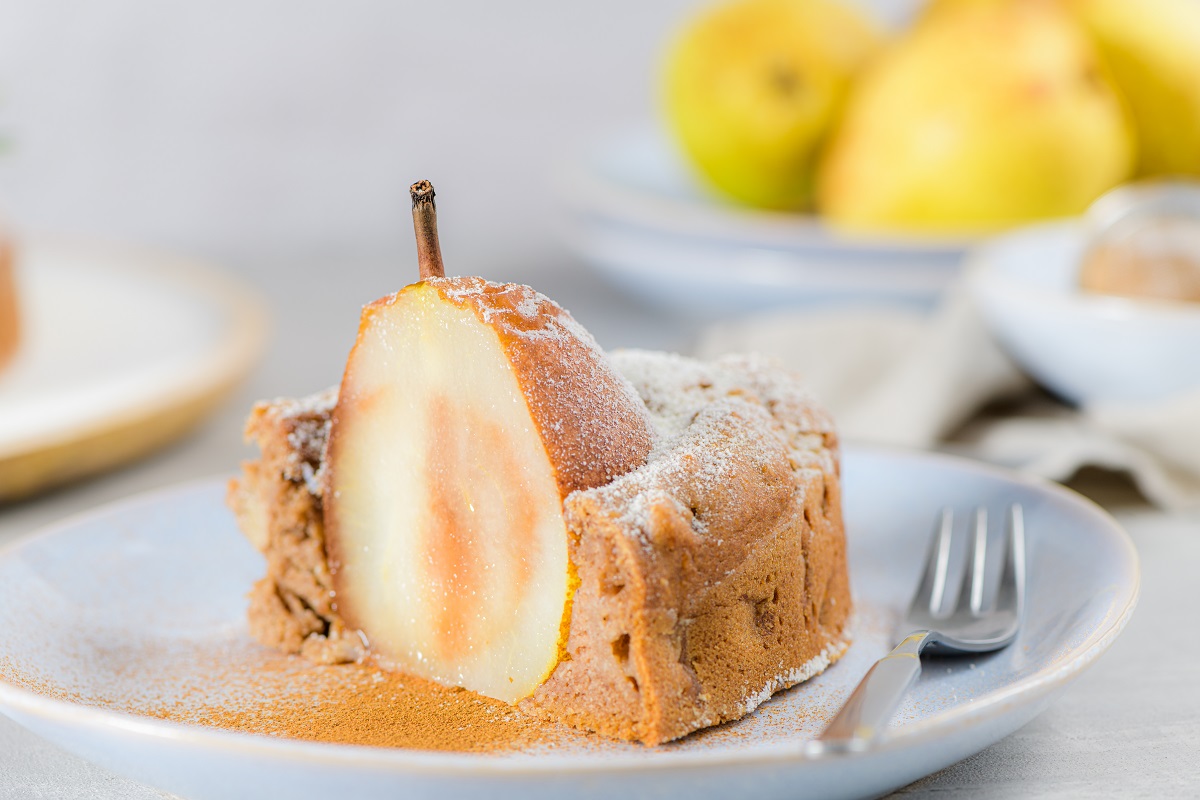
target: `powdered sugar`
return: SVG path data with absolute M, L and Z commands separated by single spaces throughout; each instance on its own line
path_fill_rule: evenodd
M 494 283 L 473 277 L 431 279 L 425 282 L 449 301 L 473 310 L 497 335 L 522 386 L 526 401 L 555 463 L 560 487 L 568 491 L 601 485 L 643 463 L 652 445 L 653 431 L 646 408 L 632 386 L 614 369 L 592 335 L 559 305 L 526 285 Z
M 749 693 L 749 688 L 741 710 L 743 715 L 753 711 L 777 692 L 808 680 L 821 673 L 844 653 L 850 643 L 844 637 L 829 643 L 818 655 L 799 667 L 783 672 L 770 681 L 757 692 Z
M 426 282 L 435 287 L 448 299 L 461 305 L 469 305 L 476 309 L 485 323 L 501 328 L 501 333 L 536 340 L 566 341 L 570 339 L 580 339 L 598 350 L 594 338 L 555 302 L 528 286 L 519 284 L 500 284 L 473 277 L 431 278 Z
M 689 487 L 699 496 L 738 475 L 748 464 L 767 465 L 783 456 L 800 478 L 806 470 L 835 471 L 836 453 L 828 447 L 827 438 L 833 434 L 832 424 L 795 377 L 770 360 L 757 356 L 728 356 L 714 362 L 704 362 L 673 354 L 636 350 L 613 352 L 611 362 L 631 383 L 648 410 L 657 438 L 646 465 L 619 479 L 607 493 L 617 514 L 630 531 L 646 532 L 650 510 L 663 502 L 680 502 L 662 492 L 661 487 L 679 483 L 671 477 L 687 473 Z M 697 532 L 703 532 L 703 522 L 698 520 Z
M 338 387 L 331 387 L 320 392 L 300 398 L 279 398 L 259 404 L 256 411 L 272 418 L 287 431 L 288 452 L 284 473 L 289 480 L 302 481 L 310 493 L 317 497 L 321 497 L 323 490 L 324 447 L 329 435 L 332 411 L 337 401 Z
M 447 298 L 461 304 L 469 304 L 479 312 L 484 322 L 497 327 L 499 334 L 519 337 L 527 340 L 579 344 L 584 345 L 589 357 L 589 367 L 593 369 L 608 364 L 608 358 L 591 333 L 563 308 L 549 298 L 526 285 L 516 284 L 497 284 L 477 278 L 446 278 L 430 280 Z M 639 396 L 634 388 L 618 376 L 621 386 L 630 400 Z
M 271 407 L 271 413 L 275 415 L 280 419 L 289 419 L 310 416 L 327 416 L 337 402 L 338 388 L 334 386 L 307 396 L 297 398 L 279 397 L 263 403 Z

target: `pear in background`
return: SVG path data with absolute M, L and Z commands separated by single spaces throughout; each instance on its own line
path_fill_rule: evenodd
M 860 80 L 822 163 L 818 201 L 820 209 L 835 226 L 857 230 L 977 233 L 1041 218 L 1079 214 L 1099 195 L 1130 176 L 1135 144 L 1123 104 L 1106 76 L 1097 54 L 1080 26 L 1058 4 L 1028 0 L 1004 3 L 947 3 L 873 63 Z
M 1068 4 L 1089 30 L 1107 63 L 1117 87 L 1122 91 L 1132 111 L 1139 144 L 1138 172 L 1143 175 L 1180 174 L 1200 175 L 1200 2 L 1194 0 L 1067 0 Z
M 663 80 L 666 117 L 688 157 L 713 186 L 739 202 L 764 208 L 792 209 L 810 206 L 816 155 L 842 105 L 852 77 L 879 42 L 875 29 L 858 11 L 833 0 L 742 0 L 707 11 L 686 29 L 668 52 Z

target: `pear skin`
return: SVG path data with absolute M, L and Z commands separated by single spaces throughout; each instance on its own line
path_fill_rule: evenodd
M 662 93 L 667 121 L 686 155 L 709 184 L 728 197 L 745 205 L 776 209 L 798 209 L 810 206 L 816 156 L 843 104 L 853 76 L 877 46 L 879 37 L 872 24 L 854 9 L 829 0 L 740 0 L 708 11 L 689 26 L 671 47 L 665 63 Z
M 1200 175 L 1200 4 L 1193 0 L 1140 0 L 1136 4 L 1125 0 L 1066 0 L 1090 32 L 1131 108 L 1139 142 L 1138 174 L 1144 176 L 1169 175 Z
M 818 207 L 833 225 L 850 230 L 958 234 L 982 233 L 1038 219 L 1079 214 L 1102 193 L 1128 178 L 1135 159 L 1134 138 L 1123 102 L 1111 84 L 1097 53 L 1080 26 L 1059 5 L 1035 0 L 1015 0 L 1002 4 L 978 3 L 946 4 L 880 57 L 860 79 L 820 168 Z

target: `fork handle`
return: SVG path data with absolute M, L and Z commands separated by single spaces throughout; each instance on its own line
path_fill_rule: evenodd
M 889 654 L 875 663 L 860 682 L 842 709 L 814 743 L 814 749 L 824 751 L 861 751 L 879 737 L 905 694 L 921 673 L 920 654 L 923 647 L 933 637 L 929 631 L 918 631 L 909 635 Z

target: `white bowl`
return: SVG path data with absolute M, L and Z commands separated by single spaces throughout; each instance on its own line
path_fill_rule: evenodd
M 814 215 L 764 211 L 738 207 L 712 195 L 694 179 L 691 170 L 662 132 L 650 128 L 631 131 L 603 141 L 559 172 L 557 184 L 571 216 L 567 242 L 588 264 L 627 291 L 655 305 L 691 312 L 730 313 L 779 306 L 851 301 L 871 301 L 931 308 L 959 273 L 962 259 L 976 240 L 959 238 L 842 236 L 829 229 Z
M 1078 268 L 1088 238 L 1083 223 L 1056 223 L 1023 229 L 997 238 L 978 248 L 969 260 L 968 279 L 972 295 L 996 338 L 1023 369 L 1049 390 L 1078 405 L 1150 403 L 1188 389 L 1200 387 L 1200 305 L 1128 299 L 1088 294 L 1078 290 Z

